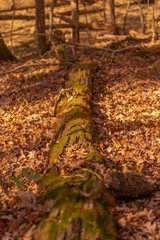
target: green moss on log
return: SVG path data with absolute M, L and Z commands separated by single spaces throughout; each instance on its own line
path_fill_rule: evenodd
M 97 148 L 97 138 L 92 119 L 90 104 L 92 93 L 92 87 L 91 74 L 96 65 L 90 63 L 82 62 L 71 68 L 69 75 L 69 91 L 63 91 L 64 94 L 59 97 L 55 107 L 58 126 L 49 153 L 49 169 L 41 180 L 39 189 L 41 197 L 43 203 L 49 200 L 53 200 L 52 210 L 41 219 L 35 239 L 56 240 L 114 240 L 116 239 L 116 227 L 114 219 L 111 212 L 111 207 L 113 206 L 114 200 L 111 194 L 105 188 L 101 176 L 95 168 L 95 164 L 103 164 L 104 160 Z M 85 153 L 85 168 L 76 168 L 75 172 L 71 168 L 64 171 L 63 164 L 60 160 L 66 148 L 72 144 L 80 144 L 88 149 Z M 84 160 L 84 155 L 79 153 L 74 158 L 75 163 L 80 156 Z
M 77 239 L 86 240 L 95 240 L 102 239 L 112 240 L 116 239 L 116 230 L 111 211 L 109 210 L 112 206 L 113 208 L 114 200 L 111 195 L 107 192 L 102 183 L 97 177 L 94 173 L 89 172 L 82 169 L 80 172 L 63 176 L 57 176 L 52 174 L 47 176 L 46 177 L 42 184 L 43 188 L 42 192 L 44 193 L 43 202 L 48 200 L 53 199 L 53 210 L 41 222 L 39 226 L 38 233 L 38 240 L 45 239 L 49 240 L 56 239 L 70 239 L 79 240 Z

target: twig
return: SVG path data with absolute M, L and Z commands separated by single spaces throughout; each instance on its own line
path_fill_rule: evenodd
M 0 75 L 3 75 L 15 72 L 18 70 L 23 69 L 27 67 L 38 66 L 47 66 L 51 65 L 56 66 L 61 64 L 59 63 L 40 63 L 42 64 L 33 63 L 28 65 L 28 62 L 15 68 L 4 72 L 0 72 Z
M 132 49 L 136 49 L 140 48 L 139 44 L 138 46 L 130 46 L 123 48 L 111 51 L 114 53 L 112 54 L 120 53 L 128 51 Z
M 106 48 L 107 47 L 100 48 L 102 47 L 96 47 L 87 45 L 83 45 L 78 43 L 65 42 L 65 44 L 72 45 L 80 47 L 85 48 L 96 50 L 108 52 L 110 52 L 114 54 L 119 53 L 130 50 L 131 49 L 141 48 L 139 47 L 141 46 L 131 46 L 115 50 L 112 49 L 108 47 Z M 60 41 L 62 41 L 61 39 Z

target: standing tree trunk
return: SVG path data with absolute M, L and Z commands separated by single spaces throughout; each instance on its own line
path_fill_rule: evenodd
M 45 32 L 45 21 L 44 4 L 44 0 L 36 0 L 36 40 L 38 49 L 42 55 L 43 54 L 46 52 L 47 48 L 47 44 Z
M 116 33 L 115 18 L 115 7 L 114 0 L 103 0 L 104 6 L 104 15 L 106 20 L 108 21 L 109 25 L 109 29 L 112 34 L 115 34 Z
M 53 24 L 53 13 L 55 6 L 56 8 L 57 0 L 53 0 L 51 4 L 50 5 L 49 20 L 49 40 L 50 44 L 52 40 L 52 36 Z
M 74 26 L 72 30 L 72 42 L 75 43 L 79 43 L 79 13 L 78 4 L 78 0 L 71 0 L 71 7 L 72 17 L 72 21 L 74 24 Z
M 152 40 L 153 42 L 158 39 L 158 2 L 159 1 L 155 0 L 153 7 L 152 23 Z
M 5 44 L 1 34 L 0 35 L 0 61 L 3 60 L 1 61 L 16 60 L 15 56 L 11 53 Z
M 139 13 L 141 25 L 142 33 L 146 32 L 145 31 L 144 17 L 143 14 L 142 9 L 141 2 L 142 1 L 138 0 Z M 125 33 L 126 25 L 127 18 L 129 9 L 131 5 L 131 0 L 127 0 L 127 4 L 124 18 L 123 28 L 123 32 Z
M 142 10 L 141 2 L 142 1 L 138 0 L 139 12 L 140 17 L 141 27 L 142 30 L 141 30 L 143 34 L 145 31 L 144 18 Z

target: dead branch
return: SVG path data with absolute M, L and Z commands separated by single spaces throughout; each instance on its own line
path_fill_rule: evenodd
M 15 10 L 25 10 L 29 8 L 35 8 L 35 1 L 31 0 L 24 0 L 18 1 L 20 0 L 15 0 Z M 13 11 L 13 1 L 11 0 L 1 0 L 0 3 L 0 12 Z M 65 0 L 61 1 L 59 1 L 58 6 L 64 5 L 68 5 L 69 3 L 69 1 Z M 50 3 L 51 5 L 52 0 L 45 0 L 45 6 L 50 6 Z
M 30 63 L 30 61 L 27 62 L 15 68 L 4 72 L 0 72 L 0 75 L 3 75 L 16 72 L 25 68 L 37 66 L 44 66 L 42 67 L 51 66 L 49 65 L 56 66 L 60 64 L 58 63 Z
M 116 35 L 104 34 L 100 36 L 95 37 L 97 38 L 95 39 L 100 40 L 115 41 L 120 41 L 124 40 L 129 36 L 127 35 Z

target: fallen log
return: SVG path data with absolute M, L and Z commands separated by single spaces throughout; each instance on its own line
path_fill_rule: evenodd
M 79 63 L 70 70 L 68 89 L 62 91 L 56 103 L 54 112 L 57 118 L 57 123 L 55 130 L 54 140 L 51 146 L 49 154 L 49 168 L 40 183 L 40 195 L 43 202 L 53 199 L 53 208 L 51 212 L 41 220 L 36 235 L 36 239 L 84 239 L 116 239 L 116 229 L 114 220 L 110 209 L 113 205 L 114 199 L 110 193 L 105 189 L 99 169 L 103 166 L 104 160 L 97 148 L 97 139 L 91 115 L 90 101 L 92 94 L 92 90 L 91 73 L 96 67 L 93 63 L 83 62 Z M 71 157 L 69 149 L 75 147 L 75 155 Z
M 49 201 L 50 207 L 50 211 L 42 217 L 35 231 L 34 238 L 40 240 L 49 240 L 53 239 L 58 240 L 62 239 L 67 240 L 73 239 L 78 240 L 95 240 L 102 239 L 113 240 L 117 239 L 117 233 L 116 224 L 111 210 L 114 205 L 114 196 L 126 198 L 143 196 L 153 192 L 153 187 L 151 183 L 138 174 L 130 173 L 117 173 L 115 172 L 103 174 L 105 167 L 105 160 L 98 150 L 98 139 L 94 125 L 92 120 L 92 116 L 90 104 L 92 95 L 92 82 L 91 75 L 96 69 L 96 63 L 83 61 L 72 65 L 69 69 L 67 88 L 62 90 L 54 106 L 54 115 L 57 119 L 54 127 L 55 131 L 49 153 L 48 169 L 39 183 L 39 191 L 41 203 L 44 204 Z M 58 52 L 64 54 L 62 47 Z M 62 60 L 66 59 L 66 55 L 65 58 L 61 58 Z

